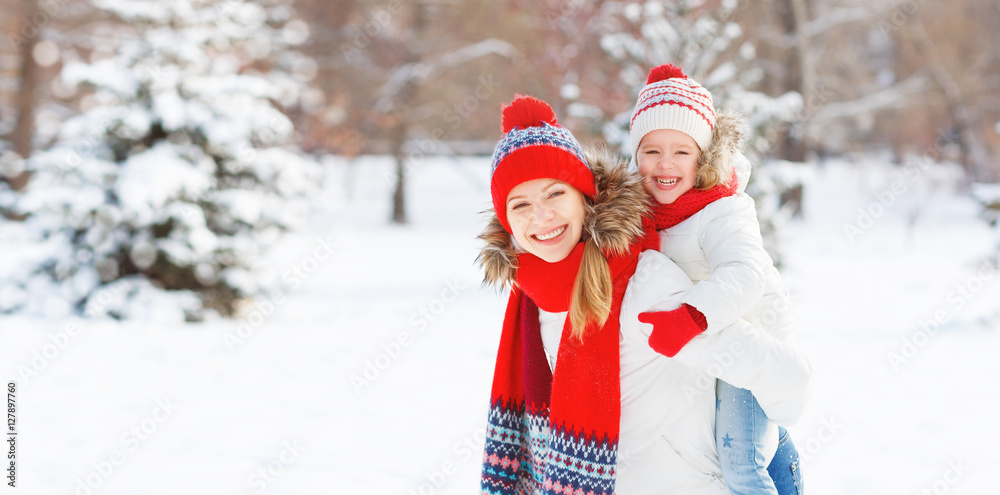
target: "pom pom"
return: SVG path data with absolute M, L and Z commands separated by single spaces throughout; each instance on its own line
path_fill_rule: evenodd
M 683 72 L 682 69 L 672 64 L 665 64 L 660 66 L 656 67 L 651 70 L 647 80 L 647 85 L 670 78 L 688 78 Z
M 510 132 L 514 127 L 523 128 L 538 126 L 540 122 L 546 122 L 552 125 L 557 125 L 557 119 L 553 110 L 548 104 L 541 100 L 530 96 L 515 95 L 515 99 L 510 104 L 506 105 L 502 109 L 502 129 L 504 133 Z

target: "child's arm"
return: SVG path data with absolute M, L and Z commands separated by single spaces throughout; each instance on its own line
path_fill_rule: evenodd
M 752 198 L 744 194 L 725 199 L 727 208 L 716 216 L 707 220 L 699 233 L 699 243 L 707 258 L 711 275 L 698 283 L 682 297 L 681 302 L 695 309 L 703 315 L 707 325 L 707 333 L 714 333 L 732 324 L 748 312 L 759 302 L 765 291 L 767 271 L 773 264 L 764 247 Z
M 726 202 L 708 206 L 715 209 L 698 232 L 699 245 L 705 254 L 712 275 L 697 283 L 681 297 L 681 306 L 671 311 L 642 313 L 639 320 L 665 330 L 654 332 L 650 339 L 650 345 L 656 351 L 672 358 L 693 338 L 703 332 L 713 334 L 734 323 L 749 311 L 762 298 L 766 284 L 766 271 L 773 264 L 764 249 L 753 201 L 749 196 L 741 195 L 721 200 Z
M 734 324 L 714 333 L 695 337 L 674 357 L 679 363 L 739 387 L 751 390 L 768 416 L 778 424 L 789 425 L 800 418 L 810 393 L 812 370 L 810 363 L 802 352 L 766 332 L 759 330 L 741 318 Z M 640 255 L 638 267 L 622 302 L 621 315 L 623 328 L 637 320 L 644 321 L 643 315 L 666 314 L 678 307 L 680 300 L 695 287 L 685 273 L 672 261 L 660 252 L 646 251 Z M 653 322 L 653 326 L 641 325 L 633 328 L 650 340 L 653 350 L 660 351 L 653 345 L 654 335 L 673 332 L 675 328 Z M 691 393 L 702 393 L 694 389 Z

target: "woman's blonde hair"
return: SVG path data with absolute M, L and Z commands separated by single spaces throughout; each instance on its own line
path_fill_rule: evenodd
M 571 336 L 581 341 L 591 324 L 598 327 L 603 326 L 610 314 L 612 305 L 612 283 L 609 265 L 607 259 L 602 251 L 592 239 L 588 238 L 585 242 L 585 246 L 580 266 L 573 287 L 569 313 L 572 330 Z

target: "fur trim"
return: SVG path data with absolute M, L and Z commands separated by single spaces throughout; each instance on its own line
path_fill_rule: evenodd
M 606 147 L 585 150 L 585 157 L 594 174 L 597 192 L 592 208 L 588 207 L 588 211 L 592 211 L 585 222 L 584 231 L 590 234 L 596 245 L 606 253 L 614 255 L 622 255 L 628 252 L 629 246 L 643 235 L 642 219 L 649 211 L 651 199 L 644 189 L 641 177 L 629 167 L 627 162 Z
M 594 175 L 597 193 L 592 204 L 588 202 L 583 229 L 584 235 L 593 239 L 596 245 L 608 254 L 626 254 L 629 246 L 643 235 L 642 220 L 649 210 L 650 200 L 643 187 L 641 177 L 620 157 L 606 147 L 585 149 L 585 158 Z M 517 252 L 512 235 L 506 231 L 492 208 L 484 212 L 489 215 L 489 221 L 483 232 L 477 237 L 486 243 L 476 260 L 484 269 L 484 284 L 499 287 L 512 286 L 516 278 L 517 262 Z
M 512 284 L 516 278 L 517 260 L 517 254 L 513 241 L 512 235 L 508 233 L 500 222 L 493 208 L 482 212 L 489 215 L 489 222 L 483 232 L 477 237 L 486 243 L 476 260 L 484 269 L 484 284 L 493 285 L 500 289 Z
M 735 111 L 722 111 L 717 114 L 711 144 L 703 150 L 699 158 L 699 188 L 706 189 L 727 181 L 731 175 L 734 158 L 743 148 L 747 139 L 747 128 L 745 116 Z

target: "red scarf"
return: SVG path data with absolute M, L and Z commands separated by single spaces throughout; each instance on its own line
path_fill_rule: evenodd
M 671 204 L 653 203 L 652 214 L 656 230 L 668 229 L 687 219 L 711 203 L 722 198 L 735 195 L 738 185 L 735 170 L 728 184 L 720 184 L 707 190 L 700 190 L 693 188 L 683 194 Z
M 585 243 L 579 242 L 566 258 L 559 262 L 549 263 L 529 253 L 523 253 L 518 256 L 517 284 L 538 307 L 548 312 L 561 312 L 568 311 L 570 306 L 572 290 L 582 259 Z
M 538 307 L 553 313 L 569 310 L 572 289 L 582 257 L 584 244 L 580 242 L 566 259 L 556 263 L 548 263 L 530 254 L 518 255 L 517 286 L 511 290 L 495 370 L 482 476 L 483 493 L 576 493 L 613 494 L 617 469 L 617 447 L 620 419 L 619 323 L 621 303 L 629 280 L 634 273 L 641 244 L 635 243 L 627 255 L 607 257 L 612 278 L 613 306 L 603 327 L 588 329 L 582 342 L 571 336 L 573 329 L 568 315 L 564 324 L 555 374 L 551 373 L 541 342 Z

